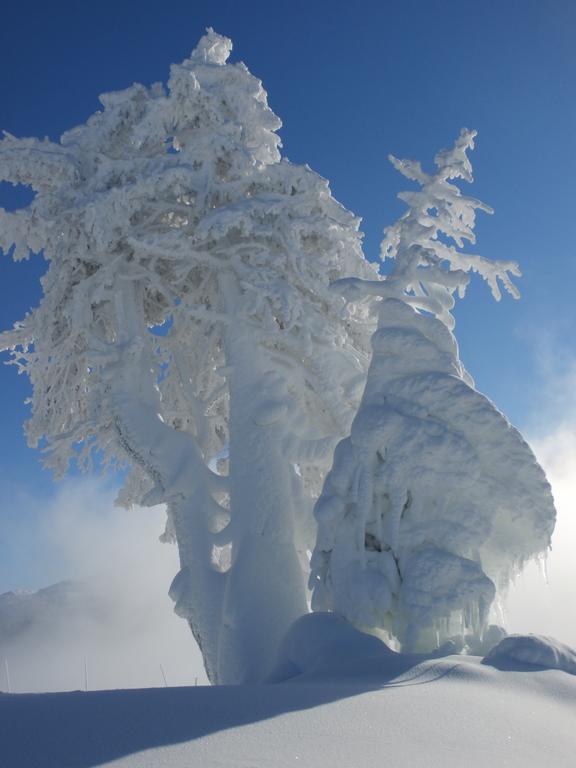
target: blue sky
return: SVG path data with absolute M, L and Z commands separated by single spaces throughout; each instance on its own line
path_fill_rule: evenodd
M 467 191 L 494 207 L 495 216 L 479 215 L 477 252 L 489 257 L 518 259 L 524 275 L 518 282 L 523 298 L 517 303 L 507 296 L 497 305 L 484 285 L 477 279 L 455 314 L 462 358 L 479 386 L 516 425 L 535 434 L 546 429 L 544 422 L 563 418 L 562 388 L 549 383 L 570 375 L 576 312 L 573 289 L 575 279 L 576 225 L 572 179 L 576 176 L 576 102 L 573 97 L 576 71 L 576 4 L 570 0 L 547 2 L 531 0 L 405 0 L 393 2 L 285 1 L 103 2 L 95 4 L 62 0 L 55 4 L 36 1 L 9 5 L 4 11 L 0 37 L 0 127 L 18 136 L 57 136 L 98 109 L 98 93 L 166 79 L 169 65 L 186 57 L 208 25 L 234 40 L 233 60 L 243 60 L 264 83 L 272 107 L 283 120 L 284 153 L 294 162 L 305 162 L 330 180 L 334 196 L 363 218 L 367 256 L 376 258 L 383 227 L 393 222 L 404 208 L 394 196 L 407 185 L 386 160 L 388 152 L 430 163 L 436 150 L 450 145 L 463 125 L 480 131 L 473 161 L 476 181 Z M 26 447 L 22 433 L 27 383 L 10 368 L 0 368 L 3 413 L 0 440 L 0 564 L 0 592 L 35 572 L 39 581 L 53 571 L 37 562 L 34 527 L 43 507 L 37 499 L 50 499 L 55 493 L 51 477 L 40 469 L 39 455 Z M 0 329 L 8 328 L 39 300 L 40 259 L 13 266 L 4 255 L 0 260 Z M 20 203 L 11 189 L 0 185 L 0 204 L 12 208 Z M 28 539 L 32 544 L 26 567 L 13 549 Z

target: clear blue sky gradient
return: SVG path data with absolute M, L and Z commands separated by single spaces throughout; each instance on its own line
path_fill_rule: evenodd
M 330 180 L 334 196 L 364 219 L 366 254 L 373 259 L 377 255 L 383 227 L 393 222 L 404 209 L 395 196 L 407 183 L 386 161 L 388 152 L 430 163 L 436 150 L 450 145 L 463 125 L 480 131 L 473 158 L 476 182 L 464 190 L 495 207 L 495 216 L 479 215 L 477 252 L 490 258 L 518 259 L 525 277 L 517 281 L 524 297 L 517 303 L 507 296 L 498 305 L 478 278 L 457 311 L 457 333 L 464 361 L 481 389 L 520 427 L 533 426 L 545 400 L 543 359 L 549 358 L 558 374 L 571 361 L 573 330 L 576 326 L 575 278 L 576 222 L 573 180 L 576 176 L 576 102 L 573 95 L 576 71 L 576 3 L 571 0 L 455 0 L 339 1 L 188 0 L 184 2 L 42 2 L 35 0 L 4 7 L 0 32 L 0 127 L 18 136 L 58 137 L 63 131 L 86 120 L 98 107 L 98 94 L 124 88 L 136 81 L 146 84 L 167 79 L 169 64 L 187 57 L 207 25 L 234 39 L 233 61 L 241 60 L 263 81 L 272 107 L 283 120 L 284 153 L 294 162 L 305 162 Z M 39 454 L 27 448 L 22 433 L 27 385 L 13 368 L 1 367 L 2 427 L 0 434 L 0 529 L 15 510 L 9 499 L 18 487 L 49 497 L 53 492 L 51 477 L 40 469 Z M 38 277 L 43 269 L 41 258 L 15 265 L 1 255 L 0 329 L 8 328 L 39 300 Z M 14 209 L 27 197 L 0 184 L 0 204 Z M 4 556 L 0 532 L 0 558 Z

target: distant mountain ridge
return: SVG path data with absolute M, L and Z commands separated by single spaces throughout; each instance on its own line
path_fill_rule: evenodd
M 193 684 L 196 679 L 205 680 L 200 659 L 186 624 L 172 613 L 169 597 L 143 589 L 136 591 L 120 579 L 111 578 L 105 581 L 64 580 L 35 591 L 16 590 L 0 594 L 0 692 L 41 692 L 86 689 L 136 688 L 165 685 L 165 679 L 172 685 Z
M 0 595 L 0 651 L 5 644 L 11 644 L 25 635 L 41 633 L 45 636 L 64 632 L 71 625 L 85 619 L 88 613 L 93 618 L 99 614 L 103 617 L 106 611 L 103 601 L 85 584 L 70 580 L 65 580 L 36 591 L 22 590 L 10 591 Z

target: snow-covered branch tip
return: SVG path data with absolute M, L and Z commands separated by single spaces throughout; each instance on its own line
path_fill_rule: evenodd
M 511 260 L 493 261 L 464 251 L 465 243 L 475 243 L 474 229 L 477 210 L 492 214 L 492 208 L 475 198 L 464 196 L 452 180 L 461 179 L 469 183 L 473 181 L 472 167 L 467 152 L 473 148 L 477 132 L 463 128 L 452 149 L 439 151 L 434 159 L 437 170 L 431 174 L 424 172 L 419 162 L 389 156 L 391 163 L 404 176 L 420 186 L 420 190 L 401 192 L 398 196 L 409 208 L 396 223 L 386 229 L 381 248 L 381 259 L 395 259 L 394 268 L 385 281 L 388 285 L 388 294 L 403 299 L 417 309 L 434 312 L 450 329 L 455 325 L 450 311 L 454 304 L 453 294 L 456 290 L 461 298 L 464 294 L 468 278 L 466 273 L 476 272 L 486 281 L 495 299 L 500 301 L 502 288 L 516 299 L 520 295 L 511 278 L 520 276 L 518 265 Z

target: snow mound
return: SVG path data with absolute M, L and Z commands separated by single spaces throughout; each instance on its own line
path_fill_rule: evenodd
M 281 682 L 305 674 L 312 674 L 330 669 L 340 670 L 356 659 L 379 661 L 386 660 L 398 655 L 376 637 L 360 631 L 344 619 L 335 614 L 318 612 L 303 616 L 294 622 L 288 631 L 280 647 L 274 670 L 267 682 Z
M 576 676 L 576 651 L 570 647 L 554 639 L 538 635 L 528 634 L 530 635 L 511 635 L 506 637 L 485 656 L 482 663 L 499 668 L 511 668 L 517 662 L 528 665 L 560 670 Z

